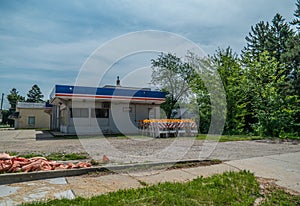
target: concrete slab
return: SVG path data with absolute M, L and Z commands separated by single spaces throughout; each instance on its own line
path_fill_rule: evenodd
M 89 197 L 115 191 L 122 189 L 137 188 L 142 186 L 137 180 L 125 174 L 116 174 L 112 175 L 109 175 L 97 177 L 68 177 L 67 179 L 68 183 L 72 189 L 72 190 L 76 196 Z
M 74 199 L 75 197 L 75 196 L 72 190 L 65 190 L 67 191 L 58 192 L 60 193 L 55 193 L 54 196 L 56 199 L 60 199 L 64 198 L 69 199 Z
M 200 176 L 207 177 L 215 174 L 219 174 L 228 171 L 238 171 L 238 169 L 234 167 L 224 164 L 217 164 L 219 165 L 206 166 L 204 167 L 188 168 L 172 170 L 165 170 L 142 172 L 134 173 L 130 173 L 131 176 L 141 181 L 143 181 L 147 183 L 148 184 L 156 184 L 160 182 L 184 182 L 192 180 Z
M 56 178 L 52 179 L 49 179 L 19 183 L 17 183 L 6 185 L 0 185 L 0 205 L 5 205 L 7 206 L 20 204 L 24 202 L 30 202 L 34 201 L 51 199 L 56 198 L 67 198 L 71 199 L 76 198 L 72 191 L 70 187 L 67 183 L 65 178 Z
M 186 168 L 183 169 L 181 170 L 189 173 L 192 174 L 197 177 L 201 176 L 206 177 L 211 176 L 215 174 L 220 174 L 224 172 L 231 171 L 238 171 L 240 170 L 232 166 L 225 164 L 216 164 L 218 165 L 204 166 L 204 167 Z
M 272 178 L 277 180 L 278 185 L 295 191 L 300 192 L 300 152 L 294 152 L 296 153 L 291 153 L 261 157 L 251 158 L 249 159 L 237 160 L 226 162 L 228 165 L 236 167 L 243 170 L 248 170 L 252 172 L 257 176 L 265 178 Z
M 17 192 L 17 190 L 21 187 L 14 187 L 6 185 L 0 185 L 0 198 L 3 197 L 11 195 Z
M 134 178 L 143 177 L 150 176 L 154 176 L 159 174 L 164 171 L 164 169 L 161 169 L 157 170 L 150 170 L 144 171 L 130 172 L 127 174 Z
M 47 181 L 51 184 L 66 185 L 67 183 L 66 179 L 63 177 L 59 178 L 55 178 L 46 180 L 44 181 Z
M 176 170 L 167 170 L 159 172 L 160 173 L 150 175 L 142 176 L 138 173 L 133 174 L 135 173 L 129 174 L 133 177 L 134 177 L 140 181 L 146 182 L 148 184 L 156 184 L 162 182 L 184 182 L 189 181 L 196 178 L 197 176 L 179 169 Z

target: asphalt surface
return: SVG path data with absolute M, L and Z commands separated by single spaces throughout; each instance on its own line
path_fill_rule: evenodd
M 0 131 L 0 152 L 37 153 L 55 153 L 53 152 L 68 153 L 87 152 L 94 160 L 101 160 L 104 154 L 110 159 L 112 164 L 144 163 L 149 162 L 157 162 L 176 161 L 190 159 L 209 159 L 234 160 L 280 154 L 295 152 L 300 152 L 300 142 L 249 141 L 219 142 L 208 142 L 191 138 L 166 138 L 158 139 L 144 137 L 132 138 L 105 138 L 97 136 L 85 137 L 79 139 L 69 139 L 55 138 L 46 131 L 24 130 L 11 130 L 7 131 Z
M 191 180 L 199 176 L 208 176 L 226 171 L 230 171 L 249 170 L 259 177 L 274 179 L 278 185 L 300 194 L 300 145 L 296 142 L 268 142 L 248 141 L 230 142 L 214 144 L 201 141 L 195 141 L 185 138 L 175 139 L 137 139 L 87 138 L 80 140 L 53 140 L 50 134 L 37 131 L 27 130 L 19 131 L 0 131 L 0 152 L 9 151 L 21 151 L 26 152 L 31 151 L 56 152 L 60 151 L 69 152 L 81 152 L 86 151 L 94 157 L 101 157 L 105 153 L 111 160 L 111 165 L 125 165 L 129 162 L 134 163 L 159 162 L 182 159 L 219 159 L 226 160 L 223 164 L 201 167 L 170 170 L 152 170 L 136 172 L 118 173 L 103 176 L 95 175 L 89 175 L 69 177 L 63 177 L 33 181 L 10 184 L 0 185 L 0 206 L 5 205 L 15 205 L 24 202 L 28 202 L 38 200 L 43 200 L 62 197 L 71 199 L 77 196 L 89 197 L 121 189 L 143 187 L 142 181 L 148 184 L 154 184 L 167 181 L 174 182 L 182 182 Z

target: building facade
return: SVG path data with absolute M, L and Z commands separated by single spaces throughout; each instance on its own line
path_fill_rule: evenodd
M 40 103 L 22 102 L 18 102 L 16 106 L 16 112 L 13 112 L 15 113 L 9 117 L 14 120 L 14 127 L 17 129 L 50 129 L 50 125 L 52 106 L 46 103 Z
M 117 86 L 93 87 L 72 86 L 64 85 L 56 85 L 53 90 L 50 96 L 50 102 L 53 106 L 51 122 L 51 129 L 65 133 L 72 134 L 128 134 L 134 134 L 138 133 L 138 124 L 139 120 L 160 118 L 160 104 L 165 101 L 165 92 L 152 91 L 148 88 L 143 88 L 121 87 L 118 83 Z

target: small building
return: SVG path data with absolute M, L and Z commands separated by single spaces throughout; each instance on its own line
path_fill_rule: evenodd
M 139 120 L 160 118 L 160 104 L 165 102 L 165 93 L 158 91 L 152 91 L 148 88 L 137 88 L 120 86 L 119 79 L 116 86 L 112 86 L 108 85 L 103 87 L 90 87 L 63 85 L 55 85 L 55 86 L 50 96 L 50 102 L 53 106 L 51 124 L 51 129 L 65 133 L 72 134 L 137 134 Z
M 22 102 L 18 102 L 16 106 L 16 110 L 13 114 L 9 116 L 10 119 L 14 119 L 14 127 L 17 129 L 30 128 L 35 129 L 50 129 L 50 124 L 52 107 L 50 104 L 46 103 L 40 103 Z

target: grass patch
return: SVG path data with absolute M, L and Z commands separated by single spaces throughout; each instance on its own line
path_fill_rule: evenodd
M 199 134 L 197 138 L 197 140 L 209 140 L 222 142 L 235 141 L 242 141 L 261 140 L 276 140 L 280 141 L 285 140 L 289 141 L 290 140 L 300 140 L 300 137 L 296 136 L 282 137 L 277 138 L 271 137 L 253 136 L 247 135 L 220 135 L 222 136 L 213 135 Z
M 0 128 L 14 128 L 9 126 L 11 125 L 0 124 Z
M 253 174 L 245 171 L 239 172 L 227 172 L 223 174 L 205 178 L 200 177 L 192 181 L 185 183 L 162 183 L 157 185 L 142 187 L 144 188 L 123 190 L 89 198 L 83 198 L 79 197 L 72 200 L 62 199 L 64 200 L 52 200 L 45 202 L 37 202 L 29 204 L 22 204 L 25 205 L 100 205 L 252 205 L 257 197 L 260 197 L 258 183 Z
M 264 137 L 256 136 L 238 135 L 223 135 L 219 136 L 213 135 L 200 134 L 199 136 L 198 134 L 197 140 L 209 140 L 222 142 L 233 141 L 242 141 L 259 140 L 264 139 Z
M 279 137 L 280 139 L 284 140 L 288 139 L 286 140 L 300 140 L 300 136 L 290 136 L 286 137 Z
M 89 155 L 86 153 L 71 153 L 67 154 L 63 153 L 54 153 L 46 154 L 38 153 L 34 153 L 20 154 L 16 152 L 10 152 L 8 153 L 12 156 L 17 156 L 26 158 L 39 157 L 44 157 L 49 160 L 60 161 L 78 160 L 87 159 L 89 158 Z
M 48 206 L 89 205 L 129 205 L 211 205 L 253 205 L 257 198 L 261 198 L 263 199 L 259 204 L 260 206 L 283 205 L 300 205 L 300 197 L 298 196 L 292 195 L 279 188 L 275 187 L 269 188 L 267 194 L 260 194 L 259 189 L 259 183 L 252 173 L 245 171 L 238 172 L 227 172 L 206 178 L 200 177 L 192 181 L 184 183 L 162 183 L 152 186 L 148 186 L 146 182 L 140 181 L 140 184 L 144 186 L 143 188 L 135 189 L 121 190 L 114 192 L 88 198 L 78 197 L 72 200 L 67 199 L 43 201 L 39 202 L 27 203 L 21 204 L 24 206 Z
M 87 154 L 83 153 L 72 153 L 68 154 L 60 153 L 54 153 L 47 155 L 46 158 L 52 160 L 61 160 L 61 161 L 76 160 L 87 159 L 89 156 Z

